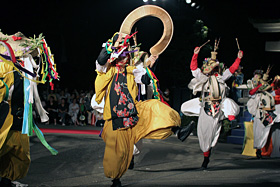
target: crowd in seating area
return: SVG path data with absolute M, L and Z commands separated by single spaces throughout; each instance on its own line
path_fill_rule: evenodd
M 68 125 L 83 126 L 87 125 L 98 126 L 104 126 L 103 114 L 91 108 L 91 101 L 94 91 L 92 90 L 79 90 L 75 89 L 69 92 L 68 88 L 64 88 L 66 89 L 55 88 L 54 90 L 44 91 L 40 94 L 41 99 L 44 109 L 48 112 L 49 120 L 46 124 L 57 125 L 61 125 L 63 126 Z M 39 121 L 39 117 L 36 113 L 36 110 L 34 110 L 34 118 Z

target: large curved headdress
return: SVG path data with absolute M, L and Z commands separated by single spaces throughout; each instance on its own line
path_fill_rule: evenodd
M 173 34 L 173 22 L 170 16 L 165 10 L 160 7 L 153 5 L 146 5 L 139 7 L 134 10 L 127 16 L 123 22 L 119 31 L 119 33 L 123 33 L 127 35 L 131 33 L 132 28 L 136 22 L 143 18 L 147 16 L 153 16 L 158 18 L 162 21 L 164 28 L 163 34 L 159 41 L 152 47 L 150 49 L 150 53 L 153 55 L 159 55 L 166 49 L 170 42 L 172 38 Z
M 28 55 L 26 54 L 31 54 L 33 57 L 38 55 L 37 47 L 38 48 L 42 43 L 43 45 L 42 39 L 43 41 L 44 37 L 41 33 L 38 38 L 32 38 L 28 38 L 23 34 L 20 32 L 18 32 L 12 35 L 2 34 L 4 33 L 0 32 L 0 39 L 3 40 L 9 44 L 14 52 L 15 57 L 20 57 Z M 8 55 L 9 52 L 8 51 L 3 45 L 0 45 L 0 53 L 6 55 Z
M 10 35 L 4 34 L 0 30 L 0 62 L 2 61 L 10 65 L 16 70 L 25 78 L 37 83 L 45 83 L 48 77 L 52 90 L 53 86 L 52 79 L 59 79 L 58 73 L 56 71 L 56 65 L 54 62 L 54 58 L 51 52 L 49 47 L 46 42 L 43 35 L 41 34 L 36 38 L 34 34 L 34 38 L 28 38 L 20 32 L 15 33 L 14 35 Z M 26 63 L 23 62 L 27 57 L 32 65 L 32 68 L 28 69 Z M 39 65 L 36 64 L 33 57 L 40 56 L 39 61 Z M 41 71 L 41 80 L 36 80 L 40 77 L 39 75 Z M 28 74 L 29 78 L 25 76 L 25 72 Z M 35 72 L 33 68 L 37 70 Z

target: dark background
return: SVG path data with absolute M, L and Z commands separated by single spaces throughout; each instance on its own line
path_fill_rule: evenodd
M 166 87 L 173 88 L 186 88 L 191 78 L 189 66 L 194 47 L 201 44 L 210 39 L 212 47 L 215 39 L 221 37 L 218 53 L 218 59 L 229 67 L 234 62 L 238 51 L 235 39 L 237 36 L 241 48 L 244 52 L 244 57 L 241 62 L 244 67 L 245 79 L 251 78 L 254 70 L 258 68 L 266 69 L 269 64 L 275 64 L 271 73 L 272 77 L 277 74 L 280 66 L 280 54 L 273 52 L 265 52 L 265 40 L 280 41 L 280 34 L 267 34 L 259 33 L 257 29 L 253 27 L 251 20 L 272 20 L 279 19 L 280 10 L 275 1 L 209 0 L 192 0 L 201 6 L 197 9 L 192 7 L 183 0 L 158 0 L 154 2 L 149 0 L 148 4 L 154 4 L 160 6 L 168 11 L 174 22 L 174 36 L 167 50 L 160 56 L 156 74 L 160 80 L 162 90 Z M 145 4 L 142 0 L 81 0 L 77 1 L 57 0 L 43 0 L 33 1 L 27 0 L 1 3 L 1 21 L 0 28 L 2 32 L 10 35 L 20 31 L 28 37 L 35 35 L 43 34 L 54 55 L 61 81 L 54 81 L 63 88 L 94 89 L 95 71 L 95 61 L 101 49 L 101 44 L 118 31 L 124 18 L 134 9 Z M 158 41 L 161 36 L 163 27 L 161 22 L 157 18 L 147 17 L 136 23 L 138 31 L 138 42 L 142 43 L 141 50 L 148 51 L 150 47 Z M 194 34 L 194 25 L 197 20 L 202 20 L 205 26 L 209 28 L 207 38 L 197 40 Z M 202 63 L 202 59 L 211 55 L 202 51 L 199 57 L 199 67 Z

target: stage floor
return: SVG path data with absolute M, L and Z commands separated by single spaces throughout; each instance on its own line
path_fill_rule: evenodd
M 142 152 L 139 156 L 135 157 L 135 166 L 133 170 L 128 170 L 121 180 L 123 186 L 210 186 L 215 186 L 219 185 L 232 186 L 261 186 L 268 185 L 275 186 L 280 184 L 280 159 L 265 158 L 261 160 L 251 157 L 241 155 L 242 149 L 242 145 L 229 144 L 225 143 L 218 143 L 212 152 L 209 165 L 209 169 L 205 171 L 198 170 L 203 160 L 203 156 L 199 148 L 198 140 L 196 136 L 191 136 L 183 143 L 173 136 L 165 140 L 144 140 L 144 144 Z M 53 129 L 76 130 L 76 133 L 43 133 L 50 145 L 59 151 L 59 155 L 53 156 L 44 147 L 35 136 L 30 138 L 31 154 L 31 164 L 29 172 L 27 176 L 18 182 L 29 185 L 29 187 L 57 187 L 61 186 L 81 187 L 110 186 L 112 181 L 104 176 L 102 162 L 105 144 L 101 138 L 96 134 L 89 134 L 77 133 L 78 131 L 91 130 L 100 131 L 101 127 L 67 127 L 48 125 L 38 125 L 44 129 Z

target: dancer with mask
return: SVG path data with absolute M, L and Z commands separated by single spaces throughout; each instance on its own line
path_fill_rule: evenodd
M 201 92 L 201 97 L 199 98 L 192 99 L 182 104 L 181 109 L 182 113 L 187 116 L 198 116 L 197 133 L 201 150 L 203 151 L 204 159 L 200 169 L 207 169 L 208 165 L 210 161 L 211 150 L 216 144 L 220 133 L 222 120 L 227 118 L 232 122 L 239 113 L 239 106 L 231 99 L 226 97 L 227 90 L 228 88 L 225 81 L 231 77 L 238 68 L 242 57 L 243 57 L 243 52 L 239 50 L 237 57 L 235 61 L 229 69 L 226 69 L 223 73 L 223 64 L 219 63 L 218 59 L 216 58 L 218 45 L 219 42 L 215 42 L 214 50 L 211 54 L 211 58 L 205 58 L 202 68 L 198 68 L 197 58 L 200 51 L 201 47 L 196 47 L 191 61 L 190 67 L 192 74 L 194 77 L 189 84 L 188 87 L 193 90 L 193 94 L 196 95 L 197 92 Z

